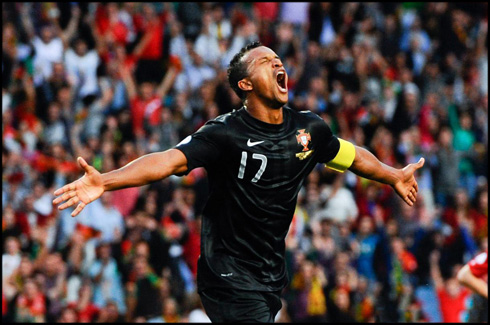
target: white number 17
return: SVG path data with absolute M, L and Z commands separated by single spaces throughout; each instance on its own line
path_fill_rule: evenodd
M 261 165 L 258 171 L 255 176 L 255 177 L 250 181 L 255 183 L 256 182 L 260 179 L 266 168 L 267 164 L 267 157 L 261 154 L 254 153 L 252 156 L 253 159 L 261 160 Z M 239 179 L 243 179 L 247 162 L 247 159 L 248 155 L 246 151 L 243 151 L 242 154 L 240 166 L 238 176 Z

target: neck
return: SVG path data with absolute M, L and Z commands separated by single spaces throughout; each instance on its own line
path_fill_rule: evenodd
M 283 123 L 283 108 L 281 107 L 277 109 L 275 108 L 271 108 L 266 106 L 261 103 L 251 102 L 247 100 L 244 105 L 248 113 L 254 118 L 269 124 L 279 124 Z

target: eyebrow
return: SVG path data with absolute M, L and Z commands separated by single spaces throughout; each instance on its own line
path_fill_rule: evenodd
M 247 62 L 249 65 L 253 64 L 257 59 L 258 61 L 266 59 L 266 60 L 279 59 L 280 61 L 280 57 L 277 55 L 276 54 L 273 58 L 269 58 L 269 56 L 264 56 L 259 58 L 255 58 Z
M 258 59 L 259 60 L 267 59 L 268 60 L 276 59 L 280 59 L 278 55 L 275 55 L 273 58 L 269 59 L 269 56 L 264 56 Z

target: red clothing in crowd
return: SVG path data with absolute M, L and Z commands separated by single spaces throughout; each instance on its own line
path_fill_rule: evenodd
M 142 51 L 139 57 L 140 59 L 153 60 L 158 60 L 162 58 L 163 54 L 163 41 L 164 37 L 165 15 L 161 15 L 158 19 L 148 22 L 144 28 L 144 37 L 149 34 L 151 35 L 149 41 Z
M 469 234 L 476 238 L 480 238 L 483 236 L 483 232 L 487 227 L 487 222 L 485 216 L 477 211 L 475 208 L 471 208 L 466 212 L 466 217 L 473 222 L 473 233 Z M 447 238 L 446 243 L 452 243 L 456 237 L 459 231 L 460 224 L 458 220 L 457 211 L 453 208 L 447 208 L 443 213 L 443 221 L 447 223 L 451 227 L 453 231 L 452 235 Z
M 17 306 L 18 310 L 21 309 L 28 310 L 30 315 L 30 316 L 35 317 L 37 316 L 44 315 L 46 311 L 46 303 L 44 295 L 42 293 L 38 293 L 34 298 L 30 299 L 28 298 L 24 295 L 20 295 L 17 300 Z
M 2 293 L 2 316 L 6 314 L 7 312 L 7 303 L 6 298 L 3 292 Z
M 200 253 L 200 230 L 196 223 L 198 221 L 191 221 L 187 223 L 189 228 L 188 238 L 183 247 L 184 251 L 183 253 L 184 257 L 190 268 L 195 277 L 197 274 L 197 263 Z
M 407 250 L 404 250 L 400 255 L 399 257 L 402 267 L 405 272 L 411 273 L 413 272 L 417 269 L 418 265 L 417 261 L 414 255 Z
M 126 25 L 120 20 L 111 22 L 108 15 L 106 7 L 103 5 L 99 5 L 96 10 L 95 17 L 95 27 L 98 33 L 102 36 L 109 34 L 112 38 L 114 42 L 119 44 L 126 45 L 127 43 L 127 38 L 129 31 Z
M 253 5 L 253 9 L 255 14 L 259 17 L 264 20 L 267 20 L 271 22 L 275 21 L 279 13 L 280 6 L 280 2 L 254 2 Z
M 73 302 L 68 305 L 69 308 L 72 308 L 77 311 L 79 322 L 84 323 L 95 321 L 95 317 L 97 316 L 99 312 L 99 308 L 95 305 L 91 303 L 86 305 L 85 307 L 81 309 L 77 309 L 77 303 Z
M 453 297 L 443 288 L 436 291 L 439 299 L 441 312 L 443 318 L 443 322 L 448 323 L 460 323 L 464 321 L 463 313 L 467 311 L 466 303 L 466 299 L 470 297 L 471 292 L 465 288 L 461 290 L 458 296 Z
M 131 111 L 134 134 L 143 133 L 144 129 L 144 120 L 147 119 L 150 125 L 154 126 L 160 124 L 162 105 L 162 100 L 157 95 L 148 100 L 143 100 L 139 96 L 134 98 L 131 102 Z

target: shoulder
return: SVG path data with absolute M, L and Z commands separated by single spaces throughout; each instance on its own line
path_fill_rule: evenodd
M 299 111 L 293 109 L 287 106 L 284 106 L 284 110 L 288 112 L 290 112 L 289 113 L 293 119 L 298 119 L 315 121 L 315 122 L 319 121 L 323 121 L 323 120 L 320 116 L 313 112 L 309 110 L 305 110 Z
M 61 38 L 60 37 L 56 37 L 54 38 L 53 38 L 49 44 L 50 45 L 58 47 L 63 47 L 63 42 Z
M 209 138 L 220 139 L 224 139 L 228 133 L 228 129 L 232 128 L 233 121 L 237 118 L 235 112 L 231 112 L 229 113 L 223 114 L 213 119 L 209 120 L 194 133 L 194 136 L 205 136 Z
M 213 119 L 207 121 L 203 126 L 214 125 L 221 127 L 226 127 L 228 126 L 237 120 L 238 115 L 238 111 L 234 110 L 234 111 L 224 114 L 220 115 Z
M 320 132 L 326 136 L 330 136 L 332 133 L 330 128 L 328 124 L 324 120 L 324 119 L 317 114 L 309 110 L 299 111 L 294 110 L 286 106 L 285 109 L 291 115 L 291 119 L 301 125 L 313 131 Z
M 288 107 L 285 107 L 285 110 L 290 114 L 292 119 L 309 125 L 321 127 L 328 127 L 328 126 L 323 119 L 317 114 L 309 110 L 297 111 Z

